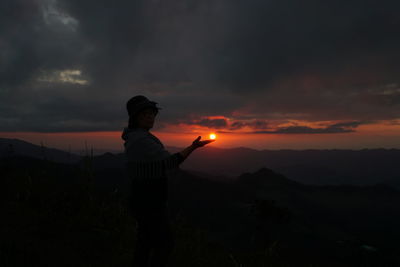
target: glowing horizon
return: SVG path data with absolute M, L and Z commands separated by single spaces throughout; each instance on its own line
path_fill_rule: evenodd
M 400 129 L 399 125 L 382 124 L 370 124 L 366 125 L 360 125 L 355 132 L 341 133 L 285 134 L 266 133 L 227 132 L 219 130 L 211 131 L 218 136 L 218 142 L 208 145 L 214 147 L 225 148 L 246 147 L 259 150 L 269 149 L 273 150 L 286 149 L 293 149 L 297 150 L 310 149 L 343 149 L 388 148 L 386 149 L 395 148 L 400 149 Z M 123 150 L 123 141 L 121 138 L 122 131 L 100 131 L 96 132 L 71 132 L 49 133 L 27 132 L 0 132 L 0 137 L 4 138 L 19 139 L 38 145 L 42 142 L 45 146 L 65 150 L 77 151 L 85 149 L 85 143 L 90 147 L 101 150 L 119 151 Z M 156 136 L 168 147 L 176 147 L 183 148 L 189 145 L 200 134 L 204 140 L 209 137 L 210 129 L 205 127 L 196 127 L 186 128 L 180 127 L 181 133 L 176 127 L 171 127 L 167 130 L 149 130 Z

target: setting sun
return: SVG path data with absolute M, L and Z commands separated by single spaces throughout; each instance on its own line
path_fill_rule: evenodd
M 216 135 L 212 133 L 212 134 L 209 135 L 210 139 L 214 140 L 215 138 L 216 140 Z

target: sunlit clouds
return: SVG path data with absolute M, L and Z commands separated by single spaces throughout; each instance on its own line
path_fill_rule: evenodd
M 37 79 L 37 81 L 41 82 L 56 83 L 66 83 L 83 85 L 87 85 L 88 81 L 84 79 L 82 79 L 82 71 L 80 70 L 70 70 L 66 70 L 44 71 L 42 71 L 40 75 Z

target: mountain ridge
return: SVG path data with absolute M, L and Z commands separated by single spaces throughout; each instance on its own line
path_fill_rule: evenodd
M 300 150 L 257 150 L 242 147 L 226 149 L 211 146 L 199 149 L 183 162 L 180 168 L 204 174 L 222 179 L 235 179 L 242 174 L 248 172 L 254 172 L 261 168 L 269 168 L 286 176 L 295 181 L 307 184 L 324 185 L 338 185 L 342 184 L 369 185 L 380 183 L 386 183 L 400 189 L 400 164 L 400 149 L 378 149 L 344 150 L 335 149 L 319 150 L 314 149 Z M 17 139 L 10 139 L 0 138 L 0 157 L 10 155 L 8 144 L 14 144 L 14 154 L 20 154 L 40 158 L 45 158 L 65 163 L 74 163 L 81 160 L 82 156 L 60 150 L 39 146 Z M 94 165 L 98 168 L 121 168 L 124 155 L 120 153 L 105 153 L 94 156 Z M 173 153 L 180 151 L 180 148 L 166 146 L 167 150 Z

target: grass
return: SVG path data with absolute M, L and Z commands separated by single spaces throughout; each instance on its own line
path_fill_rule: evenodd
M 73 168 L 69 174 L 80 177 L 81 183 L 65 186 L 60 181 L 58 175 L 62 176 L 56 165 L 46 160 L 37 161 L 34 166 L 23 168 L 11 166 L 9 162 L 4 162 L 1 166 L 2 210 L 0 252 L 0 266 L 4 267 L 9 266 L 129 266 L 132 259 L 136 229 L 135 219 L 128 213 L 125 197 L 118 193 L 97 191 L 93 185 L 94 178 L 90 163 L 90 158 L 86 158 L 82 168 Z M 208 234 L 192 225 L 181 216 L 173 219 L 173 229 L 176 239 L 176 244 L 171 261 L 171 266 L 235 266 L 223 248 L 210 242 L 207 238 Z
M 105 192 L 97 190 L 94 185 L 95 178 L 92 168 L 92 156 L 86 156 L 81 167 L 56 164 L 45 159 L 21 165 L 24 159 L 10 160 L 2 160 L 0 167 L 0 192 L 2 213 L 0 223 L 0 267 L 14 266 L 86 266 L 131 266 L 136 232 L 136 220 L 128 213 L 125 196 L 117 192 Z M 229 266 L 236 267 L 324 266 L 377 266 L 367 261 L 360 262 L 356 265 L 330 262 L 319 258 L 319 255 L 303 254 L 294 250 L 284 250 L 277 239 L 266 247 L 260 247 L 250 251 L 231 251 L 220 244 L 212 240 L 212 235 L 204 229 L 197 227 L 183 215 L 172 218 L 172 225 L 175 238 L 175 246 L 169 266 L 182 267 L 192 266 L 197 267 Z M 76 182 L 61 182 L 73 177 Z M 391 266 L 383 264 L 379 266 Z M 267 208 L 261 205 L 260 208 Z

